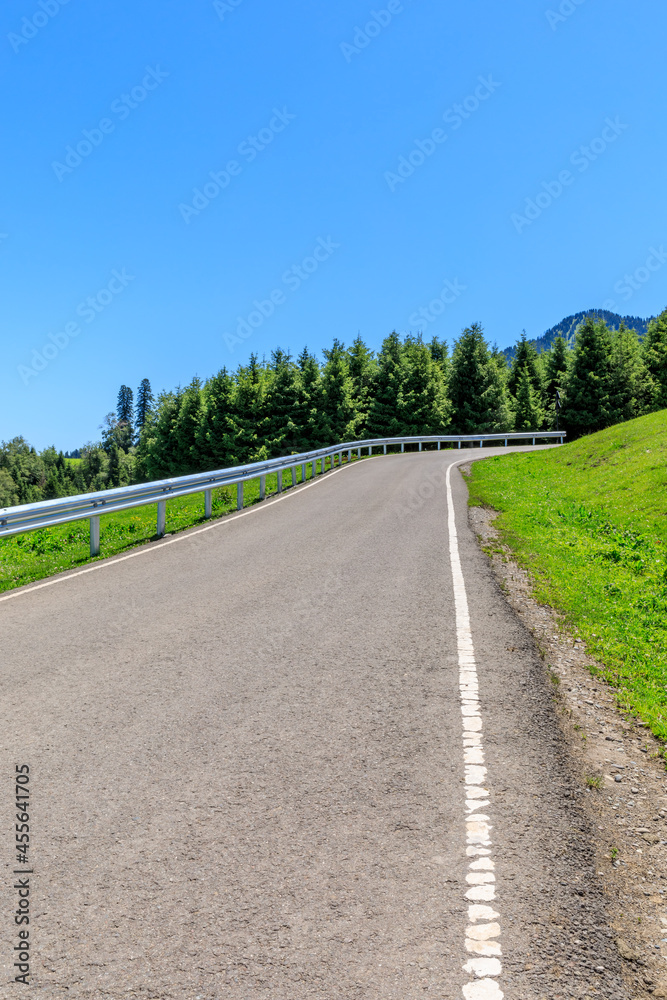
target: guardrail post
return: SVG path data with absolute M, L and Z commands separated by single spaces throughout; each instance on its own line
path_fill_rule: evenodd
M 437 445 L 437 450 L 440 451 L 441 449 L 441 442 L 442 441 L 438 440 Z
M 461 440 L 459 440 L 458 443 L 458 448 L 461 449 Z
M 480 438 L 480 449 L 483 445 L 483 440 L 484 439 Z
M 372 446 L 368 446 L 368 455 L 371 456 L 372 454 Z
M 352 450 L 350 449 L 348 449 L 348 463 L 351 463 L 352 457 Z
M 423 442 L 419 441 L 419 452 L 423 451 L 422 450 L 422 443 Z
M 506 437 L 504 443 L 505 448 L 506 447 L 507 447 L 508 442 Z
M 306 463 L 303 463 L 301 467 L 302 473 L 302 483 L 306 481 L 307 475 Z
M 157 503 L 157 529 L 156 533 L 158 537 L 163 537 L 166 531 L 166 501 L 164 500 Z
M 212 516 L 212 490 L 205 490 L 205 519 L 210 519 Z
M 90 556 L 93 557 L 100 555 L 100 520 L 99 516 L 90 517 Z
M 387 453 L 387 446 L 385 443 L 383 446 L 383 452 L 385 456 Z
M 260 479 L 260 500 L 264 500 L 266 493 L 266 476 L 261 474 Z
M 535 446 L 535 440 L 536 440 L 534 436 L 532 440 L 533 446 Z
M 357 458 L 360 459 L 361 457 L 361 447 L 357 448 Z
M 341 451 L 338 456 L 338 462 L 339 466 L 342 466 L 343 462 L 343 452 Z
M 277 473 L 277 492 L 280 493 L 282 492 L 282 470 L 278 470 Z
M 405 444 L 403 443 L 401 443 L 401 453 L 404 453 L 405 449 Z
M 237 510 L 242 510 L 244 505 L 244 483 L 240 481 L 237 485 Z

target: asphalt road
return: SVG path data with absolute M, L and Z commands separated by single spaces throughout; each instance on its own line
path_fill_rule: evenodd
M 534 644 L 507 605 L 468 526 L 465 485 L 457 470 L 450 477 L 478 676 L 490 804 L 496 909 L 502 970 L 491 980 L 462 969 L 470 960 L 470 852 L 466 853 L 466 786 L 457 633 L 444 470 L 461 452 L 431 452 L 366 460 L 263 505 L 116 559 L 0 602 L 0 741 L 3 763 L 1 996 L 18 996 L 14 976 L 14 764 L 30 765 L 32 856 L 30 935 L 32 988 L 40 997 L 317 1000 L 502 997 L 523 1000 L 596 997 L 627 1000 L 584 825 L 577 810 L 547 683 Z

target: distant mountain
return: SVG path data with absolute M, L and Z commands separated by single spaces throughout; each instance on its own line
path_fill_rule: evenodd
M 599 310 L 593 309 L 579 312 L 564 319 L 558 324 L 548 330 L 540 337 L 531 341 L 538 352 L 549 348 L 556 337 L 561 336 L 566 340 L 569 346 L 573 346 L 576 330 L 589 315 L 604 320 L 610 328 L 618 329 L 622 320 L 627 327 L 636 329 L 641 338 L 645 335 L 648 325 L 653 317 L 646 319 L 634 316 L 623 316 L 603 309 Z M 515 352 L 515 346 L 503 350 L 508 360 L 513 359 Z

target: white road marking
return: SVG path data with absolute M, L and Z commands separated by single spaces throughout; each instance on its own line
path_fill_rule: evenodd
M 502 974 L 501 955 L 499 914 L 493 907 L 483 904 L 496 900 L 494 865 L 491 855 L 491 823 L 489 815 L 479 810 L 488 808 L 490 794 L 486 786 L 487 772 L 483 744 L 483 727 L 478 690 L 478 681 L 465 584 L 460 561 L 451 483 L 451 465 L 446 475 L 450 561 L 454 593 L 458 652 L 466 795 L 466 853 L 470 860 L 466 877 L 469 925 L 466 929 L 465 948 L 470 958 L 462 968 L 472 979 L 461 987 L 464 1000 L 503 1000 L 504 995 L 496 979 Z

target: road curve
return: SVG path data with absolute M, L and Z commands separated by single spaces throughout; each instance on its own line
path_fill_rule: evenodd
M 257 507 L 106 562 L 0 599 L 1 744 L 4 774 L 1 996 L 14 996 L 13 766 L 31 766 L 33 890 L 31 928 L 32 983 L 45 998 L 225 998 L 411 1000 L 416 997 L 535 1000 L 588 997 L 627 1000 L 584 825 L 571 794 L 566 757 L 535 645 L 506 604 L 468 526 L 465 485 L 457 469 L 450 476 L 452 506 L 448 507 L 447 467 L 472 451 L 388 456 L 355 464 Z

